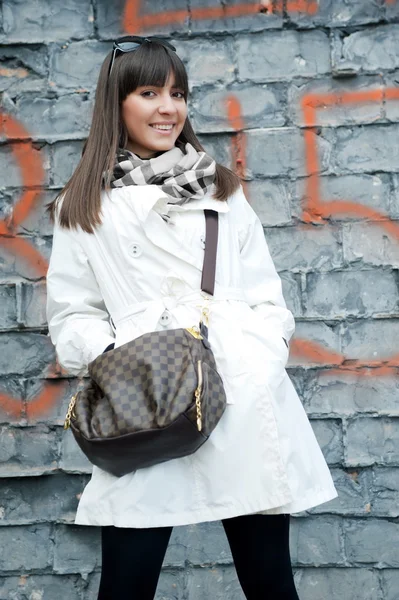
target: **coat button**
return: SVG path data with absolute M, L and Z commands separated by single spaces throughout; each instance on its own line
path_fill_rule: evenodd
M 201 245 L 204 250 L 205 248 L 205 235 L 202 235 L 200 239 Z
M 129 250 L 132 257 L 137 258 L 142 255 L 142 250 L 140 246 L 137 244 L 135 243 L 131 245 Z
M 165 310 L 163 314 L 162 314 L 160 318 L 160 322 L 162 326 L 166 326 L 171 323 L 172 318 L 169 312 L 170 311 Z

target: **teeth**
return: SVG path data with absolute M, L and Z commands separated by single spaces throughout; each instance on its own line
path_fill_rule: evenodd
M 173 127 L 173 125 L 151 125 L 153 128 L 163 130 L 171 130 Z

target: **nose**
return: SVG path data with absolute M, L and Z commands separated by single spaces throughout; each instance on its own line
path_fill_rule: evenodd
M 164 95 L 161 98 L 160 104 L 158 109 L 161 114 L 172 114 L 176 113 L 177 110 L 172 97 L 171 97 L 169 93 Z

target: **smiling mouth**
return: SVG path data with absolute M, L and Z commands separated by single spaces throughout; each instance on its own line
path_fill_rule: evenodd
M 174 126 L 174 124 L 163 125 L 153 124 L 154 125 L 149 125 L 154 129 L 160 131 L 165 131 L 167 132 L 172 130 Z

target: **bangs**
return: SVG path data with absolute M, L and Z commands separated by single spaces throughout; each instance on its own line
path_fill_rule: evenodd
M 121 103 L 131 93 L 139 87 L 144 86 L 164 87 L 171 73 L 174 75 L 174 87 L 181 89 L 184 93 L 185 99 L 187 99 L 188 93 L 188 80 L 186 71 L 182 62 L 175 52 L 168 50 L 160 44 L 154 42 L 144 44 L 139 48 L 132 52 L 126 53 L 117 57 L 115 61 L 115 73 L 112 73 L 119 82 L 119 96 Z

